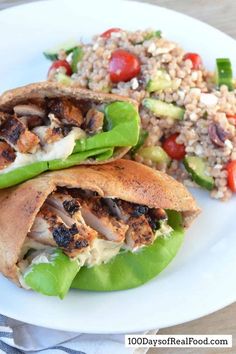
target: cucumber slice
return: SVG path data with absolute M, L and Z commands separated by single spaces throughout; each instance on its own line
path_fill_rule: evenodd
M 155 37 L 157 38 L 161 38 L 162 36 L 162 32 L 159 30 L 155 31 L 153 31 L 147 34 L 144 38 L 146 40 L 147 40 L 151 39 Z
M 58 45 L 53 48 L 47 50 L 43 52 L 44 56 L 48 59 L 53 61 L 58 59 L 58 55 L 61 49 L 65 51 L 67 55 L 71 53 L 77 46 L 78 48 L 78 42 L 72 39 L 65 42 Z
M 151 146 L 147 147 L 143 147 L 139 149 L 137 153 L 142 157 L 145 159 L 147 159 L 157 163 L 165 163 L 169 164 L 170 160 L 170 158 L 164 150 L 159 146 Z
M 159 117 L 163 117 L 170 118 L 178 120 L 182 120 L 184 117 L 185 110 L 184 109 L 173 104 L 164 102 L 160 100 L 149 98 L 147 98 L 143 100 L 143 106 L 150 110 L 155 116 Z
M 214 178 L 206 174 L 207 167 L 206 163 L 202 158 L 195 156 L 186 156 L 184 159 L 183 163 L 186 169 L 190 174 L 194 182 L 195 182 L 202 187 L 208 190 L 212 190 L 214 187 Z
M 216 61 L 216 70 L 215 77 L 217 86 L 219 87 L 222 85 L 226 85 L 231 92 L 234 88 L 233 79 L 232 67 L 231 64 L 230 59 L 226 58 L 217 58 Z
M 64 85 L 68 85 L 67 86 L 71 85 L 73 81 L 72 80 L 70 77 L 62 73 L 57 73 L 55 76 L 56 81 Z
M 171 88 L 172 86 L 172 81 L 168 73 L 164 70 L 157 70 L 157 72 L 153 78 L 148 81 L 147 85 L 146 90 L 151 93 L 152 92 L 159 91 L 167 88 Z

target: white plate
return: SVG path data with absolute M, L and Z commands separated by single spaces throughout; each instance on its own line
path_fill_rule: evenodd
M 188 321 L 213 312 L 235 301 L 236 297 L 236 237 L 235 198 L 225 204 L 210 199 L 206 191 L 195 190 L 194 193 L 203 211 L 201 215 L 187 234 L 184 246 L 170 266 L 157 278 L 145 285 L 133 290 L 119 292 L 103 293 L 71 291 L 64 301 L 46 297 L 19 289 L 4 278 L 0 276 L 0 313 L 34 324 L 57 329 L 95 333 L 134 332 L 153 328 L 170 326 Z M 0 91 L 30 82 L 44 79 L 49 65 L 42 55 L 43 50 L 68 38 L 75 37 L 87 40 L 93 35 L 114 26 L 133 30 L 151 27 L 162 30 L 167 37 L 179 42 L 187 50 L 200 53 L 207 67 L 213 69 L 216 57 L 230 57 L 236 69 L 236 44 L 234 40 L 212 27 L 178 13 L 160 7 L 131 2 L 105 1 L 67 1 L 39 2 L 13 8 L 0 13 L 1 42 Z

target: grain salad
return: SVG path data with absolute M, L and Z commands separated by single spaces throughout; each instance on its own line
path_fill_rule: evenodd
M 91 43 L 87 44 L 82 43 L 59 50 L 54 57 L 49 56 L 54 52 L 46 53 L 47 57 L 54 60 L 48 74 L 49 80 L 57 80 L 67 83 L 75 83 L 80 86 L 95 91 L 109 92 L 133 98 L 140 103 L 141 131 L 139 145 L 126 156 L 156 169 L 164 171 L 171 175 L 188 186 L 198 186 L 208 189 L 212 197 L 222 200 L 228 200 L 236 190 L 236 99 L 231 67 L 229 59 L 217 59 L 217 73 L 212 73 L 206 70 L 199 55 L 195 53 L 187 53 L 177 44 L 163 37 L 159 31 L 149 30 L 132 32 L 114 28 L 94 37 Z

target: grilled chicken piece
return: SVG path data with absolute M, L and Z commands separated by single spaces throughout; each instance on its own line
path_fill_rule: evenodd
M 70 132 L 71 128 L 63 127 L 56 127 L 52 128 L 48 128 L 46 131 L 45 136 L 45 142 L 48 144 L 55 142 L 61 139 L 66 136 Z
M 93 197 L 86 200 L 80 198 L 81 209 L 81 213 L 86 223 L 87 224 L 101 234 L 108 240 L 117 242 L 121 242 L 125 240 L 125 235 L 128 227 L 122 220 L 118 220 L 116 217 L 112 216 L 106 204 L 102 202 L 102 198 L 98 197 Z
M 80 209 L 81 209 L 81 206 L 78 200 L 78 199 L 73 198 L 72 196 L 67 193 L 54 192 L 54 193 L 50 195 L 47 199 L 47 204 L 50 205 L 55 208 L 59 211 L 76 220 L 84 224 L 86 224 L 85 223 L 82 217 Z
M 147 206 L 134 204 L 119 200 L 117 200 L 116 203 L 119 208 L 119 211 L 122 219 L 129 225 L 129 229 L 126 235 L 126 241 L 127 245 L 131 248 L 137 248 L 141 246 L 146 245 L 152 244 L 155 239 L 155 233 L 156 225 L 158 221 L 166 219 L 167 215 L 163 209 L 149 209 Z
M 104 113 L 101 112 L 94 108 L 90 108 L 86 115 L 85 122 L 85 130 L 88 134 L 92 135 L 101 132 L 103 128 L 104 118 Z
M 41 126 L 34 128 L 33 132 L 38 136 L 42 145 L 49 144 L 57 141 L 68 135 L 71 130 L 71 126 L 63 126 L 59 120 L 53 115 L 55 114 L 49 114 L 50 124 L 50 126 Z
M 141 215 L 147 213 L 149 207 L 136 205 L 122 200 L 117 200 L 115 201 L 119 209 L 120 214 L 120 218 L 126 222 L 128 222 L 128 221 L 131 216 L 135 216 L 136 217 Z
M 38 148 L 39 140 L 37 136 L 29 131 L 23 123 L 16 117 L 5 113 L 1 113 L 0 118 L 1 122 L 0 129 L 0 138 L 4 140 L 16 150 L 22 153 L 33 152 Z
M 37 136 L 28 130 L 24 130 L 26 131 L 22 133 L 18 142 L 17 143 L 17 149 L 22 153 L 34 153 L 37 149 L 39 144 L 39 140 Z
M 160 221 L 167 220 L 167 215 L 164 209 L 159 208 L 157 209 L 149 209 L 147 217 L 148 219 L 149 225 L 153 228 L 151 229 L 156 230 L 157 226 L 157 223 Z
M 57 217 L 53 219 L 53 218 L 46 214 L 46 211 L 43 207 L 35 219 L 34 223 L 28 235 L 29 238 L 35 240 L 35 241 L 48 246 L 52 246 L 54 247 L 57 245 L 54 239 L 51 231 L 50 228 L 53 225 L 57 225 L 57 224 L 62 222 L 62 220 L 58 218 Z
M 19 117 L 19 120 L 24 123 L 25 126 L 30 130 L 43 124 L 43 119 L 40 117 L 36 115 L 30 115 L 28 116 L 23 116 Z
M 46 138 L 45 139 L 48 129 L 49 129 L 48 126 L 38 126 L 33 129 L 33 133 L 39 138 L 40 142 L 41 145 L 45 145 L 47 143 Z
M 53 99 L 47 100 L 47 104 L 49 112 L 52 113 L 59 119 L 64 123 L 71 124 L 79 127 L 82 125 L 83 121 L 83 116 L 81 110 L 76 106 L 68 99 L 64 98 L 59 98 L 61 99 Z
M 59 210 L 47 204 L 44 204 L 37 216 L 31 230 L 27 236 L 42 244 L 53 246 L 57 246 L 63 250 L 69 257 L 73 258 L 90 247 L 97 236 L 97 232 L 86 225 L 82 222 L 76 221 L 65 214 Z
M 118 204 L 116 199 L 108 198 L 103 198 L 103 202 L 106 204 L 109 209 L 110 214 L 115 217 L 124 221 L 128 220 L 128 216 L 127 218 L 124 217 L 122 212 Z
M 14 151 L 11 147 L 10 145 L 5 142 L 0 141 L 0 170 L 5 168 L 11 164 L 15 160 L 16 156 Z
M 43 124 L 44 119 L 46 115 L 44 109 L 34 104 L 20 104 L 14 107 L 14 111 L 17 116 L 21 122 L 23 122 L 28 129 L 32 129 Z
M 93 197 L 98 196 L 98 193 L 87 189 L 74 188 L 70 188 L 66 190 L 66 194 L 67 193 L 73 197 L 73 198 L 77 198 L 81 199 L 82 198 L 83 200 L 92 198 Z M 62 188 L 62 192 L 65 193 L 65 192 Z
M 142 246 L 152 244 L 155 238 L 155 235 L 145 215 L 140 215 L 142 216 L 134 217 L 130 217 L 128 221 L 129 228 L 127 233 L 126 236 L 126 242 L 128 246 L 132 249 L 141 247 Z
M 43 118 L 45 117 L 45 110 L 40 107 L 36 105 L 32 104 L 20 104 L 14 107 L 14 111 L 17 116 L 35 116 Z
M 140 205 L 131 203 L 124 201 L 119 200 L 115 200 L 114 203 L 116 204 L 116 208 L 118 208 L 120 217 L 123 220 L 128 221 L 129 217 L 138 217 L 144 215 L 145 215 L 149 223 L 153 230 L 157 229 L 156 228 L 156 225 L 158 221 L 165 220 L 167 219 L 167 215 L 164 209 L 159 208 L 155 209 L 153 208 L 151 209 L 144 205 Z

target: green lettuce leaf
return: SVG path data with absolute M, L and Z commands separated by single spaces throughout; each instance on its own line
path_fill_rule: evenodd
M 144 248 L 139 251 L 134 253 L 130 252 L 123 252 L 118 255 L 112 260 L 109 263 L 89 268 L 87 267 L 82 267 L 79 273 L 75 278 L 72 284 L 72 288 L 76 288 L 85 290 L 100 291 L 105 291 L 122 290 L 136 287 L 145 283 L 159 274 L 171 261 L 174 258 L 182 244 L 184 237 L 184 231 L 181 225 L 181 216 L 179 213 L 172 211 L 168 211 L 168 224 L 173 228 L 173 232 L 169 235 L 165 237 L 158 237 L 152 245 Z
M 32 264 L 29 270 L 25 273 L 24 278 L 25 283 L 32 289 L 36 291 L 45 295 L 52 296 L 58 296 L 62 299 L 64 298 L 68 291 L 74 278 L 80 269 L 78 261 L 72 260 L 61 251 L 62 250 L 57 249 L 50 257 L 50 262 L 46 263 Z
M 139 138 L 137 143 L 131 150 L 131 156 L 133 159 L 136 153 L 140 148 L 141 147 L 143 146 L 145 142 L 148 137 L 149 134 L 148 131 L 146 131 L 142 129 L 140 129 L 140 131 Z
M 20 167 L 16 169 L 6 173 L 0 174 L 0 189 L 6 188 L 15 185 L 32 178 L 48 170 L 48 164 L 45 160 L 40 162 L 36 162 L 32 164 L 26 166 Z
M 111 158 L 112 157 L 114 152 L 114 148 L 107 148 L 105 152 L 104 150 L 104 153 L 102 153 L 96 156 L 96 161 L 100 162 L 101 161 L 105 161 Z
M 110 157 L 113 153 L 113 149 L 109 148 L 99 148 L 101 149 L 97 149 L 76 153 L 70 155 L 67 159 L 63 160 L 57 159 L 59 160 L 53 160 L 48 162 L 48 169 L 51 170 L 56 170 L 63 169 L 80 164 L 83 161 L 89 158 L 89 157 L 93 157 L 97 159 L 96 160 L 100 161 Z
M 139 136 L 139 126 L 140 120 L 139 115 L 134 105 L 128 102 L 113 102 L 115 103 L 108 104 L 105 108 L 105 120 L 106 118 L 105 127 L 106 131 L 88 138 L 77 140 L 73 153 L 101 148 L 116 147 L 120 147 L 133 146 L 137 144 Z
M 93 267 L 80 267 L 77 261 L 69 259 L 61 250 L 57 249 L 50 257 L 50 263 L 45 263 L 33 264 L 25 274 L 24 279 L 26 283 L 31 289 L 48 296 L 59 296 L 62 300 L 67 293 L 70 287 L 79 289 L 95 291 L 105 291 L 122 290 L 136 287 L 145 283 L 159 274 L 171 261 L 174 258 L 182 244 L 184 236 L 181 217 L 179 213 L 172 211 L 168 211 L 168 223 L 173 229 L 170 235 L 163 237 L 158 237 L 153 245 L 144 248 L 139 251 L 134 253 L 127 251 L 122 252 L 108 263 Z
M 58 159 L 58 160 L 36 162 L 32 164 L 21 167 L 11 171 L 4 174 L 0 174 L 0 189 L 6 188 L 15 185 L 32 178 L 48 170 L 55 170 L 62 169 L 77 165 L 83 161 L 90 157 L 94 157 L 98 161 L 103 161 L 109 159 L 113 154 L 113 148 L 102 148 L 100 149 L 96 149 L 88 151 L 78 153 L 70 155 L 67 159 L 63 160 Z

